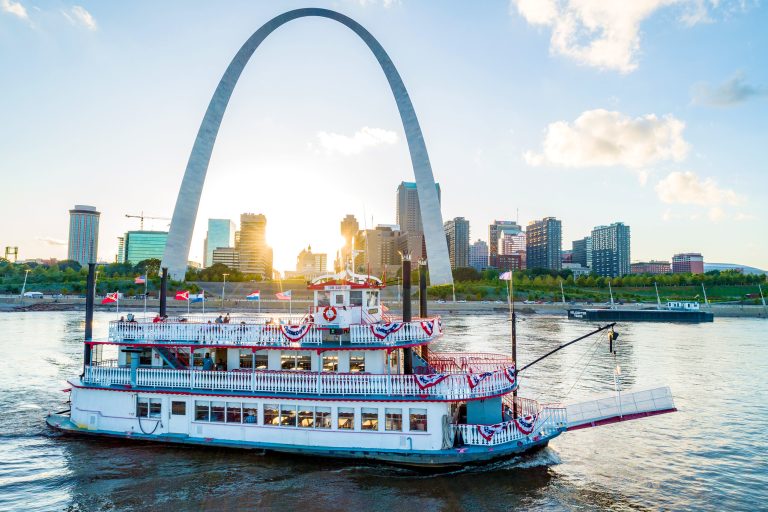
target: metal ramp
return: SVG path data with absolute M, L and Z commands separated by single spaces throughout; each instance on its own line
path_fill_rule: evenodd
M 619 394 L 608 397 L 567 405 L 567 430 L 569 431 L 604 425 L 672 412 L 676 412 L 671 389 L 667 386 L 644 391 L 630 392 L 621 392 L 619 401 Z

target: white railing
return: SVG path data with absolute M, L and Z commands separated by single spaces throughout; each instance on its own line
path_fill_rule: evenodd
M 184 322 L 160 322 L 156 323 L 118 322 L 112 321 L 109 328 L 109 341 L 118 342 L 130 341 L 159 343 L 166 342 L 192 342 L 206 344 L 258 345 L 288 345 L 292 342 L 283 334 L 279 325 L 247 324 L 215 324 Z M 322 344 L 323 331 L 315 326 L 310 326 L 310 330 L 301 340 L 301 344 Z
M 455 432 L 459 436 L 462 444 L 467 445 L 475 445 L 492 446 L 517 441 L 529 442 L 538 440 L 537 437 L 545 438 L 565 430 L 567 426 L 567 416 L 565 407 L 549 406 L 541 408 L 534 424 L 533 431 L 529 434 L 525 434 L 518 429 L 514 421 L 509 421 L 499 424 L 499 428 L 488 441 L 478 430 L 478 425 L 470 424 L 462 424 L 454 425 Z
M 372 330 L 376 324 L 368 325 L 350 325 L 350 342 L 353 344 L 402 344 L 412 342 L 420 342 L 434 339 L 442 334 L 439 317 L 435 318 L 422 321 L 418 320 L 404 323 L 398 330 L 387 335 L 382 339 L 376 336 Z M 426 322 L 431 322 L 432 328 L 430 333 L 428 329 L 425 329 Z
M 173 388 L 323 395 L 362 395 L 428 397 L 449 400 L 460 400 L 487 397 L 511 392 L 513 387 L 502 371 L 495 372 L 483 380 L 472 389 L 469 385 L 466 375 L 451 374 L 435 385 L 422 389 L 413 375 L 357 374 L 323 373 L 291 371 L 218 371 L 180 370 L 157 368 L 137 368 L 136 373 L 136 385 L 140 387 Z M 131 385 L 131 368 L 98 367 L 87 367 L 83 380 L 87 384 L 106 385 Z
M 491 353 L 444 352 L 437 352 L 429 350 L 426 357 L 429 365 L 439 372 L 446 372 L 479 373 L 496 370 L 514 365 L 514 361 L 511 356 L 505 354 Z

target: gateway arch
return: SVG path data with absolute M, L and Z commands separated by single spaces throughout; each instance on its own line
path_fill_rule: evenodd
M 373 53 L 385 74 L 395 99 L 404 128 L 416 181 L 426 245 L 430 263 L 430 280 L 432 285 L 449 284 L 453 282 L 439 202 L 432 170 L 422 132 L 410 98 L 401 78 L 393 63 L 379 42 L 362 26 L 350 18 L 335 11 L 317 8 L 304 8 L 283 13 L 266 23 L 253 34 L 239 50 L 226 70 L 215 91 L 204 116 L 188 161 L 175 206 L 162 263 L 163 267 L 167 267 L 173 279 L 182 280 L 185 274 L 194 226 L 204 183 L 215 141 L 227 106 L 240 75 L 256 49 L 272 32 L 284 24 L 295 19 L 307 17 L 321 17 L 337 21 L 350 29 L 362 39 Z

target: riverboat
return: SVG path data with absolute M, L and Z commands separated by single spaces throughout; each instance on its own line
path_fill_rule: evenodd
M 702 311 L 698 302 L 688 301 L 668 301 L 665 308 L 631 309 L 624 308 L 620 309 L 613 307 L 609 308 L 579 309 L 568 309 L 568 315 L 570 319 L 594 321 L 641 321 L 664 322 L 680 322 L 691 323 L 714 322 L 714 313 Z
M 239 448 L 337 458 L 373 459 L 408 466 L 451 467 L 506 458 L 540 448 L 565 431 L 675 410 L 669 388 L 624 394 L 579 404 L 544 404 L 518 396 L 519 372 L 510 354 L 438 352 L 429 347 L 444 334 L 443 319 L 426 313 L 426 300 L 421 300 L 419 315 L 413 317 L 409 300 L 403 301 L 402 317 L 391 317 L 381 300 L 382 280 L 348 271 L 319 278 L 308 284 L 314 295 L 313 306 L 302 315 L 265 314 L 231 317 L 227 323 L 194 314 L 156 323 L 149 318 L 110 322 L 107 339 L 91 339 L 86 335 L 83 374 L 68 381 L 70 411 L 47 415 L 48 426 L 65 433 L 205 446 Z M 411 297 L 410 279 L 404 278 L 404 297 Z M 410 277 L 410 260 L 405 257 L 402 275 Z M 427 279 L 421 279 L 420 295 L 425 298 Z

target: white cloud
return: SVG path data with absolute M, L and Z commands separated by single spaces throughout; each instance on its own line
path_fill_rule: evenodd
M 566 121 L 559 121 L 549 124 L 546 130 L 540 154 L 528 150 L 523 156 L 529 165 L 552 165 L 568 167 L 621 166 L 638 169 L 663 160 L 680 161 L 686 157 L 689 147 L 682 134 L 685 124 L 671 115 L 664 116 L 660 118 L 653 114 L 632 118 L 619 112 L 597 109 L 584 112 L 571 124 Z M 644 178 L 641 172 L 639 178 L 642 182 Z
M 28 19 L 28 14 L 25 7 L 19 2 L 16 2 L 12 0 L 0 0 L 0 6 L 3 12 L 5 12 L 26 20 Z
M 720 0 L 635 0 L 623 1 L 601 0 L 510 0 L 510 9 L 518 12 L 529 24 L 551 27 L 550 53 L 564 55 L 586 65 L 628 73 L 637 68 L 636 58 L 640 50 L 640 24 L 661 9 L 674 4 L 682 9 L 680 20 L 687 25 L 711 21 L 710 12 L 720 6 Z M 745 0 L 738 0 L 742 5 Z
M 62 11 L 62 13 L 73 25 L 80 26 L 92 31 L 97 29 L 97 24 L 95 19 L 90 12 L 89 12 L 82 6 L 75 5 L 69 11 Z
M 754 85 L 747 83 L 744 74 L 740 72 L 735 75 L 724 83 L 714 87 L 708 84 L 699 84 L 694 87 L 694 103 L 718 106 L 729 106 L 744 102 L 754 98 L 768 97 L 768 87 L 759 85 Z
M 329 153 L 338 153 L 344 155 L 353 155 L 358 154 L 366 149 L 383 145 L 392 145 L 398 142 L 399 138 L 396 132 L 377 128 L 364 127 L 350 136 L 321 131 L 317 133 L 317 138 L 320 146 Z
M 660 200 L 665 203 L 670 204 L 697 205 L 705 206 L 736 205 L 743 202 L 743 198 L 733 190 L 720 188 L 713 178 L 702 179 L 695 173 L 691 171 L 676 171 L 671 173 L 665 178 L 658 182 L 655 189 Z
M 62 246 L 66 245 L 67 242 L 64 240 L 58 239 L 51 237 L 36 237 L 37 240 L 44 242 L 49 245 L 54 246 Z

